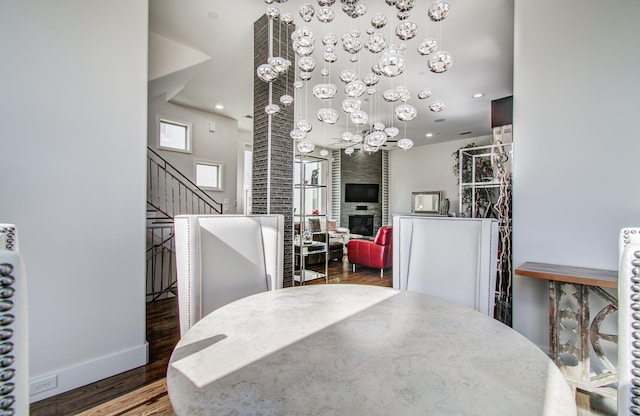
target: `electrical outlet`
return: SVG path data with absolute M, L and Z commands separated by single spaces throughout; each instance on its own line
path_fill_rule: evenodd
M 57 375 L 51 375 L 53 376 L 44 377 L 30 382 L 30 395 L 34 395 L 56 388 L 58 384 L 57 381 Z

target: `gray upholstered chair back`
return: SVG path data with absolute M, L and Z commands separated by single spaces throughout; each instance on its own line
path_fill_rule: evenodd
M 618 416 L 640 414 L 640 228 L 623 228 L 620 233 L 619 246 L 618 301 L 618 398 Z
M 23 262 L 18 247 L 17 231 L 13 224 L 0 224 L 0 414 L 28 415 L 29 411 L 29 392 L 28 388 L 29 378 L 28 353 L 28 324 L 27 285 Z

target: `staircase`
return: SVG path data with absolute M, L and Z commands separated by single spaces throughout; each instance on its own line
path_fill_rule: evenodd
M 147 302 L 168 297 L 176 294 L 176 271 L 173 228 L 173 220 L 176 215 L 189 214 L 222 214 L 222 204 L 212 198 L 152 149 L 148 146 L 147 161 L 147 221 L 146 228 L 147 232 L 146 267 L 146 298 Z

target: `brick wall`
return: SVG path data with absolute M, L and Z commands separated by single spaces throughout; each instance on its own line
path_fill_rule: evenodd
M 352 155 L 347 155 L 340 151 L 340 187 L 341 191 L 340 212 L 340 223 L 346 226 L 349 224 L 349 215 L 374 215 L 374 236 L 380 226 L 386 223 L 382 217 L 383 179 L 383 154 L 384 150 L 369 154 L 363 151 L 356 150 Z M 380 185 L 379 203 L 368 203 L 344 202 L 344 192 L 346 183 L 371 183 Z M 366 206 L 367 210 L 356 210 L 357 206 Z
M 280 98 L 284 93 L 294 96 L 292 84 L 295 79 L 294 67 L 289 68 L 287 92 L 287 77 L 283 74 L 275 81 L 271 83 L 271 102 L 280 105 L 281 111 L 270 117 L 263 110 L 269 103 L 270 90 L 269 84 L 258 78 L 255 71 L 260 64 L 267 63 L 269 56 L 269 19 L 264 15 L 254 23 L 254 86 L 253 163 L 252 214 L 283 214 L 285 218 L 284 257 L 284 287 L 290 286 L 292 281 L 293 267 L 293 215 L 293 142 L 290 136 L 294 121 L 294 111 L 293 104 L 286 107 L 280 102 Z M 273 52 L 295 63 L 295 56 L 291 47 L 290 34 L 295 29 L 294 25 L 285 25 L 276 20 L 273 24 Z M 271 130 L 270 151 L 269 148 L 269 126 Z M 283 43 L 278 46 L 281 38 Z M 271 173 L 269 178 L 268 169 Z

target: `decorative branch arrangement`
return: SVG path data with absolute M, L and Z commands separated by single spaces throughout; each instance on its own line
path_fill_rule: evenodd
M 452 154 L 455 159 L 453 171 L 458 180 L 458 184 L 480 184 L 484 186 L 462 186 L 460 196 L 463 214 L 477 218 L 496 218 L 499 222 L 499 248 L 496 290 L 496 303 L 494 317 L 507 325 L 512 326 L 512 248 L 511 237 L 512 233 L 511 216 L 512 203 L 511 198 L 511 172 L 509 168 L 509 155 L 501 141 L 496 139 L 494 146 L 477 146 L 474 142 L 462 147 Z M 465 154 L 461 161 L 460 154 L 462 150 Z M 488 184 L 495 184 L 496 186 L 485 186 Z

